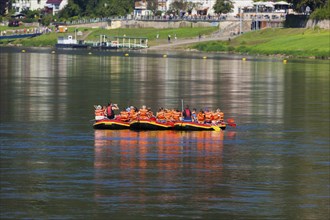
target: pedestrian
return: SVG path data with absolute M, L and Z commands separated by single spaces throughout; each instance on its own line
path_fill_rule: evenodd
M 168 43 L 170 43 L 171 37 L 171 35 L 168 35 Z

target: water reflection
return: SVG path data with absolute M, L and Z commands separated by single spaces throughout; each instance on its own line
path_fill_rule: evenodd
M 212 187 L 222 179 L 223 165 L 222 159 L 224 132 L 186 132 L 164 131 L 135 132 L 128 130 L 95 130 L 94 166 L 95 172 L 95 179 L 97 183 L 103 183 L 107 181 L 108 185 L 96 184 L 96 198 L 104 200 L 113 200 L 118 196 L 127 203 L 136 196 L 139 198 L 139 202 L 143 203 L 146 199 L 150 203 L 154 194 L 160 202 L 165 202 L 169 200 L 176 201 L 182 197 L 181 193 L 190 188 L 191 184 L 206 187 Z M 134 188 L 134 186 L 138 187 L 137 191 L 130 191 L 123 193 L 128 185 Z M 201 195 L 197 193 L 193 195 L 197 201 Z M 110 186 L 116 188 L 116 192 L 109 190 Z M 154 189 L 161 190 L 154 193 Z M 177 195 L 172 195 L 175 190 Z M 202 196 L 211 196 L 207 194 Z
M 181 108 L 181 100 L 195 108 L 208 108 L 215 109 L 219 107 L 225 112 L 227 117 L 239 116 L 251 122 L 260 120 L 264 123 L 270 123 L 281 124 L 286 115 L 295 113 L 298 106 L 292 105 L 292 98 L 304 102 L 308 99 L 316 104 L 307 107 L 326 109 L 325 103 L 329 103 L 328 93 L 329 75 L 325 73 L 330 69 L 325 61 L 316 66 L 312 63 L 299 64 L 263 61 L 243 61 L 239 59 L 228 60 L 220 56 L 209 59 L 187 58 L 178 59 L 169 55 L 168 58 L 140 54 L 130 57 L 124 57 L 117 54 L 99 55 L 90 56 L 70 53 L 66 54 L 20 53 L 5 52 L 1 55 L 1 97 L 3 107 L 1 118 L 14 118 L 18 120 L 43 121 L 65 120 L 68 116 L 75 120 L 81 120 L 77 115 L 81 115 L 86 120 L 92 118 L 92 111 L 91 107 L 95 104 L 106 104 L 110 98 L 122 108 L 131 105 L 140 106 L 144 104 L 149 106 L 155 111 L 161 106 L 169 108 Z M 323 88 L 324 95 L 318 96 L 315 92 L 317 87 Z M 310 115 L 300 115 L 300 121 L 305 117 L 310 117 Z M 316 75 L 310 75 L 314 70 Z

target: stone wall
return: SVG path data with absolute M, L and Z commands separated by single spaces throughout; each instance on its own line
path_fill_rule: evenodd
M 113 21 L 109 22 L 109 27 L 107 28 L 119 28 L 117 27 L 126 28 L 154 28 L 161 29 L 170 28 L 191 27 L 203 27 L 218 26 L 220 22 L 206 22 L 200 21 L 196 22 L 186 21 L 148 21 L 128 20 L 123 20 L 121 21 Z
M 306 28 L 313 28 L 318 27 L 324 29 L 330 29 L 330 20 L 320 20 L 322 21 L 313 20 L 309 19 L 306 25 Z

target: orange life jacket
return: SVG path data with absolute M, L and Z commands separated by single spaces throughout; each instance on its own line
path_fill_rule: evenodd
M 129 112 L 125 111 L 121 111 L 120 114 L 120 119 L 123 121 L 129 121 Z
M 157 119 L 161 120 L 165 120 L 165 115 L 164 111 L 157 112 L 157 116 L 156 114 Z
M 197 118 L 198 122 L 203 122 L 205 119 L 205 114 L 203 112 L 199 112 L 197 115 Z
M 220 120 L 220 113 L 219 112 L 215 112 L 213 115 L 213 120 L 217 121 Z
M 104 119 L 105 115 L 104 113 L 104 109 L 96 109 L 95 112 L 95 120 L 99 120 Z
M 224 113 L 222 112 L 220 112 L 220 121 L 223 121 L 224 119 Z
M 179 112 L 175 111 L 175 113 L 174 111 L 172 117 L 174 121 L 179 121 L 181 116 L 181 112 Z
M 134 109 L 131 109 L 129 115 L 130 119 L 133 120 L 137 119 L 137 114 Z
M 164 114 L 166 120 L 170 121 L 172 119 L 172 115 L 170 111 L 166 112 Z
M 147 109 L 140 109 L 139 111 L 139 115 L 140 119 L 148 119 L 148 113 L 147 115 L 148 111 Z
M 104 110 L 102 109 L 96 109 L 95 112 L 95 116 L 104 116 Z
M 205 112 L 205 121 L 207 122 L 211 122 L 212 120 L 212 112 Z

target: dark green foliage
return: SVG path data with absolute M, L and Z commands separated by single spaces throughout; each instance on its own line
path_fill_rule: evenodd
M 307 6 L 309 6 L 312 12 L 313 11 L 317 9 L 317 8 L 321 8 L 328 4 L 328 0 L 289 0 L 286 2 L 292 3 L 294 9 L 299 12 L 305 12 Z
M 232 11 L 234 7 L 232 1 L 230 0 L 217 0 L 213 7 L 215 13 L 220 14 L 224 14 L 228 13 Z
M 314 19 L 315 20 L 323 20 L 330 19 L 330 5 L 329 3 L 322 8 L 317 9 L 311 14 L 310 18 Z
M 60 12 L 59 17 L 66 19 L 74 17 L 99 17 L 120 16 L 125 16 L 131 13 L 134 9 L 134 0 L 69 0 L 68 5 Z

